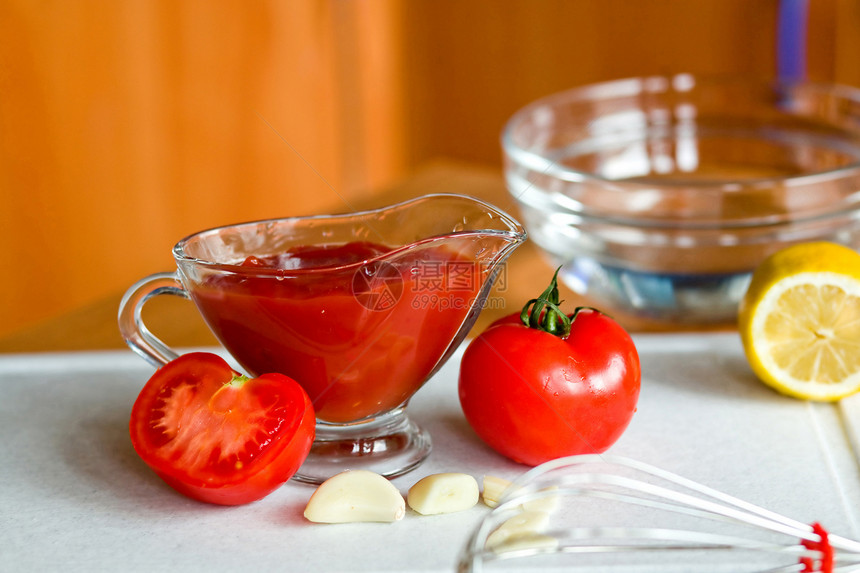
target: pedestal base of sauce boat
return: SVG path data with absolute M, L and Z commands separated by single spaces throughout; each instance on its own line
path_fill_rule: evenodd
M 413 470 L 429 455 L 432 445 L 429 433 L 406 417 L 405 409 L 402 408 L 364 422 L 345 425 L 317 422 L 316 437 L 308 457 L 292 479 L 304 483 L 319 484 L 334 475 L 346 470 L 369 470 L 388 478 L 393 478 Z

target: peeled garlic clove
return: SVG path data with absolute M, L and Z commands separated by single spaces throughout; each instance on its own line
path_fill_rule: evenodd
M 522 503 L 522 509 L 529 511 L 539 511 L 549 513 L 557 509 L 559 502 L 559 495 L 543 494 L 539 496 Z M 552 491 L 558 489 L 557 485 L 541 489 L 538 493 Z
M 479 499 L 479 491 L 477 482 L 471 475 L 459 473 L 440 473 L 424 477 L 411 487 L 407 496 L 408 503 L 411 508 L 422 515 L 430 515 L 462 511 L 473 507 Z
M 305 518 L 312 522 L 327 523 L 370 522 L 391 522 L 403 519 L 405 512 L 405 502 L 403 497 L 394 485 L 381 475 L 367 470 L 347 470 L 332 477 L 322 483 L 312 495 L 304 511 Z
M 486 475 L 483 479 L 483 489 L 482 498 L 485 505 L 492 508 L 497 507 L 500 499 L 504 492 L 511 483 L 510 481 L 498 477 Z
M 483 489 L 482 498 L 484 503 L 489 507 L 493 508 L 497 507 L 502 496 L 511 484 L 508 480 L 488 475 L 483 477 Z M 542 495 L 521 503 L 524 510 L 551 512 L 557 508 L 559 501 L 559 496 L 555 495 Z M 538 490 L 541 492 L 553 490 L 557 490 L 558 486 L 552 486 Z
M 559 545 L 559 539 L 548 535 L 537 533 L 523 533 L 506 538 L 503 542 L 492 547 L 493 551 L 498 554 L 506 552 L 533 549 L 556 549 Z
M 546 529 L 550 517 L 548 513 L 540 511 L 521 511 L 504 522 L 487 537 L 486 546 L 495 551 L 499 551 L 504 545 L 504 550 L 508 550 L 513 542 L 518 539 L 526 540 L 530 538 L 537 539 L 540 532 Z

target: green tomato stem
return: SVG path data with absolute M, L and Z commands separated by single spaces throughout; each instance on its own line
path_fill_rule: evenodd
M 538 298 L 529 300 L 521 311 L 520 318 L 524 325 L 563 338 L 569 335 L 571 328 L 571 319 L 558 307 L 562 303 L 559 298 L 560 294 L 558 289 L 557 276 L 561 267 L 558 267 L 555 272 L 549 285 Z
M 231 380 L 226 384 L 235 387 L 240 387 L 249 380 L 249 377 L 234 371 Z

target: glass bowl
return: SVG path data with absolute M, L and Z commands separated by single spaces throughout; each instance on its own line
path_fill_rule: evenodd
M 858 249 L 860 232 L 860 90 L 841 86 L 731 78 L 706 78 L 678 75 L 627 79 L 573 89 L 535 101 L 516 113 L 505 126 L 502 137 L 507 187 L 518 204 L 531 239 L 562 269 L 560 276 L 569 287 L 600 309 L 664 325 L 734 325 L 738 304 L 747 287 L 752 271 L 765 256 L 792 243 L 829 239 Z

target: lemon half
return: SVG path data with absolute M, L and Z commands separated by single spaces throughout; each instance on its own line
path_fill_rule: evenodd
M 794 245 L 778 251 L 761 263 L 754 273 L 750 285 L 740 306 L 738 326 L 746 355 L 752 369 L 761 380 L 782 393 L 802 399 L 825 401 L 834 401 L 860 391 L 860 253 L 842 245 L 826 242 L 813 242 Z

